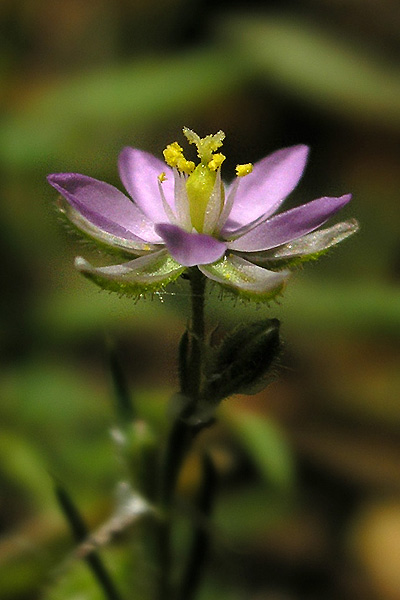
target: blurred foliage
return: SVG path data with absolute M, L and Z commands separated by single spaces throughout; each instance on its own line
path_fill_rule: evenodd
M 40 0 L 3 1 L 0 5 L 2 112 L 0 121 L 2 286 L 0 321 L 2 372 L 0 383 L 0 596 L 3 600 L 70 599 L 87 589 L 86 599 L 100 597 L 85 564 L 72 556 L 73 543 L 53 494 L 53 476 L 68 488 L 94 531 L 114 513 L 114 490 L 125 472 L 108 431 L 115 425 L 104 338 L 112 336 L 122 354 L 137 412 L 162 436 L 166 427 L 166 400 L 177 387 L 176 349 L 188 316 L 188 290 L 182 281 L 164 295 L 134 303 L 98 291 L 73 271 L 73 255 L 90 253 L 60 228 L 51 205 L 55 198 L 44 177 L 51 171 L 78 171 L 119 185 L 116 166 L 119 149 L 128 144 L 160 154 L 165 144 L 178 138 L 184 124 L 204 134 L 222 129 L 226 132 L 226 176 L 236 164 L 257 160 L 278 147 L 303 142 L 313 147 L 308 170 L 288 206 L 324 195 L 353 192 L 355 198 L 342 217 L 356 216 L 362 232 L 316 263 L 295 274 L 279 304 L 258 308 L 223 298 L 215 287 L 207 298 L 209 325 L 229 329 L 239 321 L 275 317 L 281 319 L 285 345 L 278 369 L 279 378 L 263 392 L 250 398 L 236 396 L 222 405 L 218 425 L 201 435 L 181 479 L 181 498 L 189 499 L 198 485 L 200 451 L 207 446 L 219 468 L 220 488 L 213 528 L 213 555 L 201 598 L 251 598 L 399 600 L 400 411 L 399 346 L 400 320 L 400 168 L 400 127 L 399 8 L 396 0 L 310 0 L 252 3 L 238 9 L 232 3 L 173 0 Z M 133 550 L 124 534 L 101 549 L 104 560 L 120 581 L 134 583 Z
M 116 150 L 127 128 L 135 132 L 136 139 L 146 131 L 177 115 L 189 120 L 191 114 L 204 104 L 217 102 L 221 96 L 233 91 L 243 77 L 243 69 L 224 52 L 217 52 L 207 48 L 167 57 L 148 58 L 125 65 L 117 65 L 104 69 L 97 69 L 83 75 L 71 76 L 53 84 L 50 89 L 46 89 L 32 104 L 13 114 L 2 124 L 0 135 L 2 151 L 1 160 L 23 168 L 31 168 L 50 161 L 59 168 L 76 158 L 78 146 L 82 153 L 90 153 L 90 160 L 102 165 L 102 160 L 108 163 L 110 154 Z M 83 138 L 82 130 L 87 134 Z
M 320 109 L 325 109 L 343 116 L 347 119 L 366 121 L 374 120 L 376 124 L 398 130 L 400 123 L 400 104 L 398 100 L 400 89 L 400 67 L 376 56 L 369 48 L 363 50 L 356 45 L 342 39 L 335 33 L 326 32 L 306 19 L 292 16 L 265 18 L 249 13 L 236 16 L 227 22 L 223 31 L 236 49 L 240 63 L 246 61 L 250 70 L 261 79 L 274 84 L 303 100 Z

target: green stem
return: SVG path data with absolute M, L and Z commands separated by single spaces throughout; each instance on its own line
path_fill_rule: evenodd
M 187 415 L 183 414 L 178 416 L 171 429 L 167 443 L 163 466 L 160 499 L 162 512 L 159 533 L 159 553 L 160 567 L 159 600 L 169 600 L 171 596 L 171 584 L 170 580 L 171 562 L 171 507 L 177 482 L 181 468 L 191 446 L 193 439 L 202 426 L 191 425 L 182 418 Z M 191 289 L 191 317 L 189 354 L 188 358 L 186 379 L 188 383 L 188 390 L 185 390 L 190 400 L 189 410 L 195 406 L 200 394 L 200 388 L 202 379 L 204 338 L 205 334 L 204 305 L 204 298 L 206 277 L 194 266 L 189 273 Z
M 199 396 L 201 383 L 203 362 L 205 329 L 204 308 L 204 301 L 206 278 L 196 266 L 190 270 L 191 298 L 192 306 L 191 329 L 191 346 L 189 360 L 190 384 L 190 396 L 193 403 L 195 403 Z

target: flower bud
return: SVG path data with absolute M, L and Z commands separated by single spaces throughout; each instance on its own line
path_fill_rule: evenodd
M 249 324 L 242 325 L 224 339 L 217 351 L 208 374 L 203 396 L 204 402 L 214 403 L 236 393 L 252 394 L 264 388 L 268 382 L 268 376 L 280 350 L 279 325 L 278 319 L 266 319 Z

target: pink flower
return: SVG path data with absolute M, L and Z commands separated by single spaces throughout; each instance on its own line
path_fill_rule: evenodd
M 162 289 L 182 274 L 187 268 L 197 266 L 204 275 L 232 291 L 253 299 L 267 300 L 281 291 L 292 266 L 319 255 L 357 230 L 356 220 L 342 222 L 327 229 L 315 231 L 351 200 L 350 194 L 339 197 L 323 197 L 285 212 L 275 214 L 288 194 L 292 192 L 301 177 L 306 163 L 308 148 L 302 144 L 277 151 L 253 165 L 238 165 L 236 179 L 226 187 L 221 180 L 221 165 L 225 157 L 215 151 L 221 146 L 224 136 L 222 132 L 201 139 L 192 131 L 184 129 L 187 140 L 196 145 L 200 161 L 197 167 L 183 156 L 182 148 L 176 143 L 169 145 L 164 153 L 167 164 L 146 152 L 129 147 L 123 149 L 119 158 L 119 175 L 130 197 L 108 184 L 84 175 L 69 173 L 48 175 L 48 181 L 66 200 L 63 209 L 70 222 L 83 234 L 107 250 L 135 257 L 121 264 L 96 268 L 79 256 L 76 260 L 77 268 L 102 287 L 123 293 L 137 295 Z

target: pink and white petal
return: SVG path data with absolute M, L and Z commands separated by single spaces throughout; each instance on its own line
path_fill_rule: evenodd
M 228 247 L 233 250 L 244 252 L 252 252 L 265 250 L 276 247 L 301 237 L 315 230 L 324 223 L 351 200 L 351 194 L 338 197 L 323 197 L 274 216 L 258 225 L 240 237 L 228 243 Z
M 317 259 L 331 248 L 345 239 L 358 231 L 359 227 L 358 223 L 354 218 L 344 222 L 338 223 L 331 227 L 324 229 L 320 229 L 285 244 L 272 249 L 258 252 L 238 252 L 237 255 L 241 256 L 252 263 L 263 267 L 281 270 L 294 268 L 305 262 Z
M 182 265 L 188 267 L 197 265 L 213 263 L 222 257 L 226 250 L 226 244 L 208 235 L 196 233 L 190 233 L 172 224 L 160 224 L 156 226 L 156 232 L 163 238 L 168 250 L 173 258 Z
M 140 239 L 150 243 L 160 243 L 160 237 L 155 233 L 154 225 L 134 203 L 115 187 L 106 183 L 84 175 L 72 173 L 59 173 L 48 175 L 47 180 L 71 205 L 76 210 L 95 226 L 101 230 L 118 237 L 130 240 Z
M 224 188 L 224 193 L 225 201 L 222 210 L 215 228 L 215 232 L 225 231 L 224 226 L 227 221 L 233 205 L 237 189 L 240 182 L 240 178 L 236 177 L 234 181 L 232 182 L 228 188 Z M 227 230 L 229 238 L 229 225 Z
M 168 221 L 174 224 L 178 224 L 178 221 L 176 216 L 174 212 L 168 203 L 165 197 L 164 191 L 162 186 L 162 182 L 158 179 L 158 187 L 164 210 L 167 217 Z
M 328 228 L 318 230 L 278 247 L 258 253 L 245 253 L 245 257 L 252 262 L 258 264 L 267 266 L 272 263 L 276 264 L 281 263 L 299 262 L 317 257 L 355 233 L 359 230 L 359 224 L 354 218 L 350 220 L 338 223 Z
M 225 224 L 222 229 L 223 234 L 226 235 L 255 220 L 262 216 L 267 217 L 274 213 L 286 197 L 293 191 L 301 177 L 306 164 L 309 148 L 304 145 L 297 145 L 276 151 L 255 164 L 252 173 L 240 179 L 231 210 Z
M 164 195 L 169 207 L 174 208 L 174 178 L 172 169 L 166 165 L 163 161 L 148 153 L 131 147 L 126 147 L 120 152 L 118 164 L 120 177 L 123 184 L 137 206 L 154 222 L 164 222 L 169 219 L 165 212 L 162 199 L 160 195 L 158 184 L 158 178 L 161 173 L 166 173 L 166 178 L 162 183 Z
M 154 292 L 163 288 L 172 281 L 176 280 L 185 269 L 172 258 L 165 249 L 146 256 L 141 257 L 125 263 L 106 267 L 94 267 L 81 257 L 77 257 L 75 261 L 76 268 L 85 276 L 104 289 L 122 294 L 135 296 L 149 292 Z
M 175 211 L 177 216 L 177 220 L 180 226 L 184 229 L 190 231 L 192 227 L 191 223 L 190 210 L 189 200 L 188 199 L 186 185 L 187 177 L 184 175 L 179 173 L 177 169 L 173 169 L 173 171 L 175 182 L 174 195 L 175 193 Z
M 156 251 L 160 249 L 160 244 L 151 244 L 139 238 L 132 238 L 128 239 L 117 236 L 107 232 L 94 225 L 70 204 L 63 198 L 58 204 L 58 208 L 61 214 L 65 216 L 69 226 L 75 229 L 81 235 L 93 242 L 103 250 L 111 254 L 132 254 L 136 256 Z
M 233 255 L 229 255 L 212 265 L 202 265 L 198 268 L 209 278 L 239 294 L 250 299 L 262 301 L 268 301 L 282 291 L 285 282 L 290 273 L 288 271 L 274 272 L 255 265 L 240 257 Z

